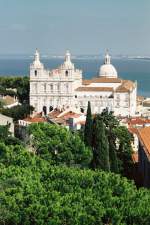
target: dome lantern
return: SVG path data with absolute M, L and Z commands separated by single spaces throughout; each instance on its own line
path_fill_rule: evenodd
M 115 68 L 111 63 L 111 58 L 107 50 L 104 60 L 104 64 L 100 67 L 99 74 L 100 77 L 113 78 L 117 78 L 118 76 L 117 72 Z

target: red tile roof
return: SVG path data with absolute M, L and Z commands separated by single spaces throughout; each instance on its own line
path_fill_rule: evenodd
M 95 77 L 90 80 L 83 80 L 82 83 L 83 85 L 87 85 L 93 83 L 120 83 L 123 81 L 119 78 L 113 78 L 99 77 Z
M 144 147 L 145 152 L 148 153 L 149 157 L 150 155 L 150 127 L 145 127 L 143 128 L 142 128 L 138 130 L 138 134 L 140 141 Z
M 141 117 L 136 117 L 138 118 L 133 118 L 128 120 L 128 124 L 131 125 L 141 125 L 150 124 L 150 119 L 143 118 Z
M 100 77 L 96 78 L 93 78 L 91 81 L 91 83 L 120 83 L 123 81 L 119 78 L 111 78 Z
M 34 118 L 28 117 L 24 119 L 24 121 L 34 123 L 46 122 L 47 120 L 45 118 L 41 117 L 42 118 L 36 117 L 32 117 Z
M 138 129 L 137 128 L 129 127 L 128 129 L 130 133 L 135 134 L 139 133 L 138 132 Z
M 121 93 L 128 92 L 132 91 L 135 86 L 134 82 L 133 82 L 129 80 L 122 80 L 122 84 L 116 89 L 116 93 L 117 92 Z
M 85 91 L 92 92 L 98 92 L 107 91 L 112 92 L 113 90 L 113 88 L 109 87 L 91 87 L 87 86 L 89 87 L 85 86 L 87 87 L 80 87 L 75 90 L 76 91 L 80 91 L 80 92 L 84 91 L 87 92 Z

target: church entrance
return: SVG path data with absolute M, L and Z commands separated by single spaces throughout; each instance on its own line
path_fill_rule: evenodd
M 45 106 L 43 106 L 43 111 L 44 115 L 47 115 L 47 107 Z
M 49 112 L 51 112 L 53 110 L 53 106 L 50 106 L 49 108 Z
M 84 109 L 82 108 L 80 108 L 81 113 L 84 113 Z

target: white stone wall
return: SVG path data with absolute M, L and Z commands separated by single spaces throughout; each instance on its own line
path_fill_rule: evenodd
M 70 106 L 75 103 L 74 102 L 74 90 L 80 86 L 82 85 L 82 71 L 75 69 L 69 58 L 67 58 L 63 65 L 62 65 L 57 69 L 51 71 L 45 70 L 43 66 L 40 62 L 36 63 L 35 59 L 33 63 L 30 67 L 30 104 L 34 106 L 35 107 L 35 111 L 39 112 L 43 111 L 43 109 L 44 105 L 47 109 L 47 114 L 50 110 L 50 106 L 57 108 Z M 68 57 L 70 57 L 69 54 Z
M 84 109 L 85 112 L 87 109 L 88 101 L 90 101 L 91 105 L 92 114 L 93 113 L 101 113 L 106 107 L 110 110 L 112 111 L 113 109 L 113 100 L 112 95 L 113 93 L 108 91 L 98 92 L 93 92 L 87 91 L 89 92 L 76 92 L 75 95 L 76 99 L 75 97 L 76 104 L 77 106 L 81 106 L 79 107 Z
M 40 61 L 39 54 L 37 50 L 35 54 L 35 59 L 30 68 L 30 105 L 35 106 L 35 111 L 39 112 L 43 112 L 43 107 L 46 107 L 48 113 L 50 110 L 50 105 L 54 108 L 66 108 L 72 106 L 78 108 L 82 108 L 85 112 L 87 109 L 87 105 L 89 100 L 91 103 L 92 113 L 101 113 L 103 109 L 107 108 L 112 111 L 114 111 L 115 115 L 127 116 L 131 116 L 135 115 L 136 109 L 136 87 L 131 91 L 124 93 L 125 92 L 116 93 L 115 89 L 122 84 L 120 83 L 90 83 L 87 87 L 109 87 L 113 88 L 113 91 L 85 91 L 75 91 L 79 87 L 83 87 L 82 82 L 82 71 L 75 68 L 73 64 L 70 59 L 70 54 L 68 51 L 66 54 L 64 63 L 57 69 L 51 71 L 45 70 L 43 65 Z
M 5 116 L 5 115 L 0 114 L 0 125 L 6 125 L 10 124 L 10 126 L 9 130 L 12 134 L 14 137 L 14 127 L 13 118 Z

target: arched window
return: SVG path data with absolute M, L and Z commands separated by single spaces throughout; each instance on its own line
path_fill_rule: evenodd
M 53 107 L 51 105 L 49 108 L 50 113 L 53 109 Z
M 68 76 L 68 70 L 66 70 L 65 75 Z
M 50 84 L 50 91 L 53 92 L 53 84 Z
M 57 90 L 60 91 L 60 84 L 58 82 L 57 86 Z
M 37 76 L 37 70 L 34 71 L 35 76 Z
M 65 85 L 66 91 L 68 94 L 69 90 L 69 84 L 67 83 Z
M 47 107 L 45 106 L 43 106 L 43 109 L 44 115 L 47 115 Z
M 35 93 L 37 93 L 37 83 L 35 83 L 34 88 Z
M 46 92 L 46 82 L 44 85 L 44 92 Z
M 84 109 L 82 108 L 80 108 L 81 113 L 84 113 Z

